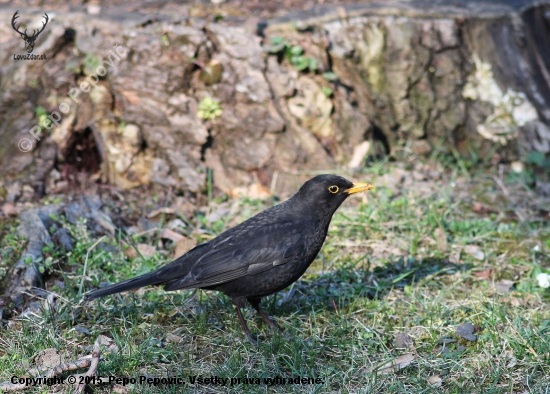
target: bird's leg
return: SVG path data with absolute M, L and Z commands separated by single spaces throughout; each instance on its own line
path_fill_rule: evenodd
M 249 302 L 262 318 L 270 327 L 273 331 L 277 331 L 282 334 L 283 334 L 283 332 L 276 322 L 273 321 L 260 307 L 260 299 L 254 298 L 250 299 L 248 299 Z
M 250 342 L 255 346 L 259 346 L 256 340 L 252 338 L 252 336 L 242 313 L 240 309 L 242 302 L 240 302 L 232 300 L 233 304 L 233 306 L 237 314 L 238 319 L 240 323 L 245 335 Z

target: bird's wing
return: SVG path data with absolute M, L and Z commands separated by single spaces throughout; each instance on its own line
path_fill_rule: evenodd
M 244 276 L 256 274 L 287 263 L 301 250 L 305 236 L 303 229 L 310 227 L 290 221 L 272 223 L 254 223 L 213 246 L 211 250 L 200 258 L 194 265 L 189 274 L 184 278 L 168 284 L 164 289 L 171 290 L 200 286 L 205 287 L 227 282 Z

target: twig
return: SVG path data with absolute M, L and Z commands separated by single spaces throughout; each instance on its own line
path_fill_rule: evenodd
M 89 369 L 85 374 L 84 377 L 96 376 L 99 363 L 100 355 L 100 342 L 98 337 L 95 341 Z M 82 393 L 86 386 L 86 380 L 79 382 L 74 393 L 75 394 Z
M 65 372 L 72 371 L 88 367 L 91 365 L 92 360 L 92 356 L 88 355 L 77 360 L 78 361 L 58 365 L 52 368 L 46 373 L 39 376 L 39 378 L 50 378 L 61 375 Z M 14 384 L 10 382 L 4 382 L 0 384 L 0 389 L 3 393 L 21 391 L 29 387 L 26 383 L 18 384 Z M 37 369 L 32 369 L 31 372 L 37 371 Z
M 52 368 L 45 373 L 38 376 L 38 378 L 45 379 L 51 378 L 62 375 L 63 373 L 89 367 L 88 371 L 84 374 L 73 375 L 77 378 L 76 382 L 80 382 L 80 377 L 82 376 L 87 377 L 96 376 L 100 357 L 100 338 L 103 336 L 99 336 L 94 343 L 93 353 L 90 355 L 84 356 L 73 362 L 61 364 Z M 27 383 L 13 383 L 8 381 L 0 383 L 0 392 L 5 393 L 23 391 L 29 387 Z M 82 393 L 86 385 L 83 378 L 83 382 L 78 384 L 75 391 L 75 394 Z M 34 368 L 29 371 L 31 373 L 40 373 L 40 368 Z M 108 379 L 104 381 L 107 383 Z M 100 380 L 103 381 L 104 377 Z

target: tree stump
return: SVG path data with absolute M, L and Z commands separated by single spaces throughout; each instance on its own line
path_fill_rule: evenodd
M 39 193 L 61 192 L 69 180 L 90 177 L 124 188 L 153 183 L 194 192 L 201 191 L 211 169 L 215 186 L 230 194 L 235 187 L 257 183 L 269 187 L 276 177 L 279 190 L 296 187 L 285 176 L 310 171 L 362 167 L 368 156 L 409 150 L 423 156 L 439 150 L 475 151 L 482 156 L 496 151 L 495 160 L 523 160 L 529 152 L 550 153 L 550 1 L 474 1 L 436 2 L 415 0 L 374 2 L 312 8 L 268 19 L 238 15 L 214 18 L 206 13 L 224 8 L 202 8 L 205 18 L 195 17 L 196 7 L 165 3 L 142 10 L 132 5 L 72 6 L 62 10 L 29 6 L 19 12 L 22 29 L 40 25 L 45 11 L 50 14 L 49 24 L 37 39 L 33 54 L 47 56 L 47 60 L 15 60 L 16 55 L 25 55 L 24 42 L 9 24 L 17 8 L 8 4 L 0 8 L 1 65 L 0 118 L 0 173 L 5 186 L 29 184 Z

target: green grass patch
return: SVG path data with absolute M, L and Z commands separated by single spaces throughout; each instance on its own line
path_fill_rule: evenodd
M 100 333 L 113 339 L 119 348 L 118 352 L 104 354 L 99 366 L 99 376 L 136 377 L 184 377 L 185 386 L 133 386 L 134 393 L 239 392 L 446 393 L 544 393 L 550 385 L 550 290 L 538 287 L 535 274 L 550 271 L 550 226 L 536 215 L 542 203 L 520 182 L 504 178 L 498 182 L 481 168 L 475 174 L 465 165 L 441 171 L 440 176 L 424 176 L 430 163 L 402 167 L 382 162 L 356 178 L 377 185 L 375 191 L 348 200 L 334 216 L 325 245 L 315 262 L 300 280 L 283 291 L 264 300 L 263 306 L 285 331 L 286 335 L 272 334 L 251 307 L 244 312 L 251 330 L 258 335 L 259 348 L 252 347 L 245 339 L 228 298 L 220 294 L 201 290 L 171 292 L 150 288 L 81 304 L 78 292 L 81 282 L 85 291 L 106 281 L 114 282 L 147 272 L 169 261 L 171 250 L 160 248 L 153 257 L 128 258 L 122 251 L 139 243 L 159 245 L 158 232 L 106 239 L 92 249 L 97 240 L 89 236 L 83 223 L 68 227 L 76 240 L 75 250 L 68 255 L 52 246 L 44 252 L 50 260 L 48 275 L 61 278 L 64 285 L 50 289 L 59 294 L 56 310 L 38 312 L 11 320 L 0 332 L 0 381 L 9 380 L 13 375 L 22 376 L 38 352 L 53 346 L 70 358 L 89 353 L 95 339 Z M 181 218 L 187 225 L 182 232 L 202 243 L 274 203 L 274 201 L 213 199 L 209 208 L 191 218 Z M 319 378 L 319 384 L 267 385 L 263 379 L 278 377 Z M 236 382 L 228 387 L 190 383 L 190 376 L 233 378 Z M 457 333 L 456 326 L 471 322 L 477 341 L 468 340 Z M 18 250 L 19 240 L 10 236 L 3 241 L 2 250 Z M 392 370 L 383 365 L 408 355 L 409 361 Z M 96 393 L 112 392 L 112 387 L 93 386 Z M 397 338 L 404 334 L 411 339 L 405 349 Z M 260 378 L 261 384 L 249 383 L 243 378 Z M 31 393 L 48 392 L 44 387 L 25 391 Z M 209 215 L 223 208 L 224 215 Z M 83 326 L 90 334 L 74 329 Z

